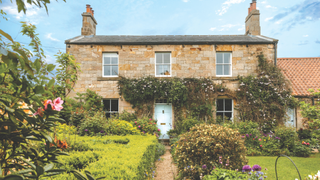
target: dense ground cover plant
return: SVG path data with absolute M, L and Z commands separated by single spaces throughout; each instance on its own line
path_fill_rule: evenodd
M 220 165 L 221 168 L 240 169 L 247 162 L 246 157 L 246 149 L 244 145 L 244 141 L 242 140 L 238 131 L 218 125 L 211 124 L 211 125 L 204 124 L 200 124 L 190 129 L 190 131 L 185 133 L 181 135 L 179 140 L 177 143 L 175 155 L 176 156 L 179 170 L 179 173 L 184 177 L 199 178 L 202 172 L 203 175 L 209 174 L 213 167 Z
M 291 96 L 292 92 L 288 85 L 289 83 L 288 81 L 277 67 L 271 63 L 267 62 L 263 54 L 258 55 L 259 62 L 258 67 L 258 75 L 256 76 L 239 77 L 240 86 L 237 92 L 237 96 L 239 104 L 238 108 L 240 113 L 239 119 L 242 121 L 252 120 L 250 121 L 258 122 L 264 132 L 272 131 L 275 126 L 279 124 L 284 124 L 285 117 L 286 113 L 286 109 L 289 107 L 293 108 L 293 107 L 297 106 L 296 100 Z
M 138 134 L 144 134 L 141 129 L 139 129 L 136 127 L 135 127 L 130 123 L 126 121 L 122 120 L 112 120 L 108 123 L 106 131 L 108 134 L 119 135 L 128 135 L 133 134 L 131 135 Z
M 103 111 L 95 111 L 93 116 L 91 116 L 92 113 L 87 112 L 89 111 L 84 111 L 84 117 L 81 121 L 81 123 L 79 127 L 79 134 L 82 135 L 94 135 L 101 132 L 106 132 L 109 120 L 108 122 L 108 120 L 105 115 Z
M 246 180 L 248 179 L 246 174 L 242 173 L 241 171 L 235 170 L 223 169 L 217 168 L 213 170 L 212 170 L 210 175 L 208 175 L 204 176 L 203 180 L 223 180 L 227 179 L 238 180 Z
M 82 169 L 78 169 L 81 173 L 88 169 L 94 177 L 106 176 L 106 179 L 135 179 L 140 180 L 147 179 L 151 179 L 154 171 L 154 163 L 156 159 L 156 153 L 158 142 L 155 136 L 127 135 L 129 136 L 105 136 L 97 138 L 96 137 L 78 136 L 75 139 L 72 135 L 68 142 L 70 144 L 74 144 L 74 141 L 81 141 L 89 146 L 92 150 L 80 152 L 70 151 L 69 156 L 59 158 L 59 160 L 62 164 L 61 168 L 76 169 L 73 165 L 78 163 L 77 167 L 82 167 Z M 76 179 L 73 174 L 65 173 L 51 179 L 56 180 L 72 180 Z M 127 138 L 130 140 L 128 144 L 123 144 L 115 143 L 115 141 L 123 140 Z

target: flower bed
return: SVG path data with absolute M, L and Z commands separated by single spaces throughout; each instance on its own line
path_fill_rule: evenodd
M 69 152 L 70 156 L 60 157 L 59 160 L 63 165 L 61 166 L 73 171 L 75 164 L 80 164 L 75 167 L 81 167 L 84 169 L 77 169 L 82 172 L 86 170 L 91 172 L 94 177 L 98 177 L 105 176 L 105 179 L 145 179 L 152 177 L 153 168 L 156 157 L 155 155 L 157 146 L 157 140 L 155 136 L 128 135 L 130 136 L 104 136 L 99 138 L 95 137 L 95 138 L 84 136 L 85 137 L 76 136 L 77 142 L 68 140 L 71 147 L 76 147 L 80 144 L 85 147 L 89 146 L 89 151 L 82 152 L 73 151 Z M 73 174 L 65 173 L 52 178 L 56 180 L 71 180 L 76 179 Z M 116 143 L 126 139 L 130 140 L 128 144 Z M 87 157 L 85 152 L 90 152 L 91 156 Z M 84 155 L 80 156 L 81 152 Z

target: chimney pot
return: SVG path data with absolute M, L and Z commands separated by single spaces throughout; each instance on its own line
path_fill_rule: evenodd
M 92 10 L 92 14 L 94 17 L 94 10 Z
M 86 6 L 86 12 L 90 12 L 90 5 L 88 3 Z

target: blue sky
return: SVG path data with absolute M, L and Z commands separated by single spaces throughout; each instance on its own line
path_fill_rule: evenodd
M 36 25 L 38 33 L 47 57 L 47 61 L 51 63 L 55 62 L 54 56 L 59 50 L 65 53 L 65 46 L 64 41 L 81 34 L 82 18 L 81 14 L 86 11 L 86 4 L 90 4 L 94 11 L 97 22 L 97 35 L 239 35 L 245 33 L 244 27 L 249 5 L 252 0 L 107 0 L 101 1 L 67 0 L 66 4 L 63 0 L 53 1 L 48 6 L 49 15 L 44 8 L 40 9 L 36 7 L 27 5 L 27 14 L 17 13 L 16 5 L 9 0 L 2 0 L 0 8 L 6 12 L 8 20 L 0 19 L 0 28 L 11 35 L 16 41 L 26 44 L 30 41 L 21 35 L 21 30 L 20 21 L 27 21 Z M 320 0 L 257 0 L 257 7 L 260 11 L 260 18 L 261 34 L 279 40 L 278 51 L 278 57 L 320 57 Z

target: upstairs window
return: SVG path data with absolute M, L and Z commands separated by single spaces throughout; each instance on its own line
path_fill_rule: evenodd
M 103 53 L 103 70 L 103 77 L 117 77 L 118 75 L 118 54 L 116 53 Z
M 231 52 L 217 52 L 216 55 L 216 76 L 231 76 L 232 74 L 232 61 Z
M 106 114 L 106 117 L 109 118 L 113 116 L 118 115 L 119 111 L 119 103 L 118 99 L 105 99 L 104 98 L 103 103 L 104 108 L 103 108 Z
M 155 72 L 156 70 L 156 77 L 164 77 L 171 76 L 171 53 L 169 52 L 164 52 L 160 53 L 155 53 L 156 57 Z
M 225 120 L 231 120 L 232 122 L 233 114 L 233 100 L 231 99 L 217 99 L 216 108 L 217 108 L 216 113 L 216 117 L 219 118 L 225 122 Z

